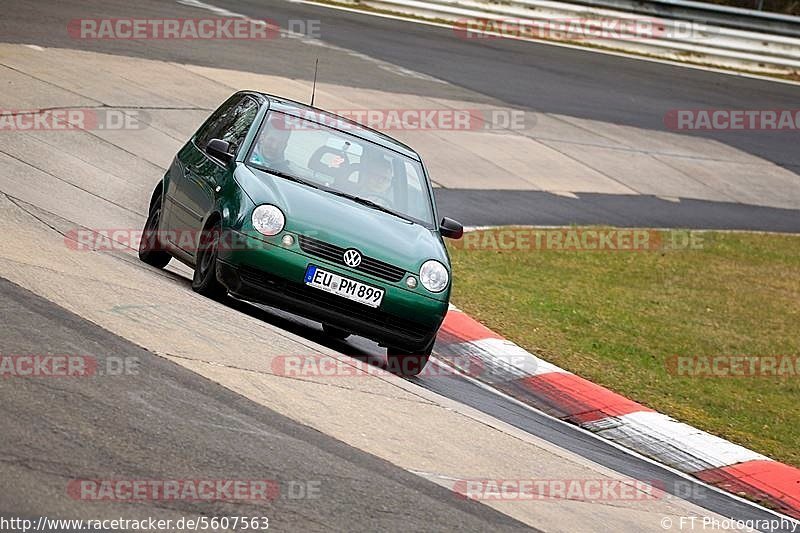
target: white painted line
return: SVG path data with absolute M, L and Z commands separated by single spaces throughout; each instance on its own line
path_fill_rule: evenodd
M 679 197 L 667 196 L 656 195 L 656 198 L 669 202 L 676 203 L 680 203 L 680 200 L 681 201 Z
M 333 45 L 316 38 L 310 37 L 300 33 L 280 28 L 280 32 L 288 37 L 297 39 L 305 44 L 338 51 L 373 64 L 383 70 L 399 76 L 413 78 L 441 84 L 447 84 L 447 82 L 434 77 L 386 62 L 359 52 Z M 265 23 L 263 20 L 255 19 L 243 14 L 235 12 L 197 0 L 177 0 L 177 3 L 190 7 L 204 9 L 221 16 L 243 19 L 253 24 Z
M 38 51 L 44 51 L 45 49 L 44 47 L 37 45 L 31 44 L 27 44 L 23 46 L 25 46 L 31 49 Z
M 491 338 L 456 344 L 449 346 L 457 352 L 463 351 L 474 355 L 487 362 L 488 375 L 482 375 L 480 380 L 455 369 L 466 380 L 549 418 L 594 436 L 618 449 L 694 481 L 711 489 L 706 483 L 686 475 L 713 468 L 720 468 L 750 461 L 772 461 L 768 457 L 657 412 L 646 411 L 636 412 L 617 417 L 609 417 L 579 426 L 565 422 L 511 397 L 493 387 L 493 374 L 509 373 L 513 374 L 540 375 L 552 371 L 566 371 L 536 357 L 512 342 L 504 339 Z M 452 367 L 438 359 L 442 355 L 435 353 L 432 359 L 439 366 Z M 714 488 L 718 492 L 738 500 L 739 498 L 723 490 Z
M 689 64 L 671 60 L 641 56 L 622 52 L 584 47 L 576 45 L 545 40 L 538 40 L 514 36 L 502 35 L 506 38 L 545 45 L 573 49 L 582 51 L 626 58 L 716 73 L 778 83 L 800 86 L 800 82 L 749 73 L 740 72 L 700 65 Z M 382 18 L 416 23 L 440 28 L 453 29 L 453 25 L 391 14 L 370 12 L 354 8 L 333 5 L 306 0 L 294 0 L 294 3 L 299 3 Z
M 612 228 L 623 229 L 645 229 L 664 232 L 677 231 L 690 231 L 694 233 L 714 233 L 737 234 L 772 235 L 791 236 L 800 236 L 800 233 L 773 231 L 749 230 L 711 229 L 695 229 L 656 227 L 639 227 L 611 226 Z M 542 225 L 520 224 L 514 224 L 511 225 L 464 226 L 464 232 L 484 231 L 488 230 L 509 228 L 528 229 L 557 229 L 572 228 L 575 226 L 569 225 Z M 584 224 L 578 227 L 583 227 L 600 226 L 600 224 Z
M 769 509 L 737 495 L 708 484 L 689 474 L 680 471 L 617 443 L 604 438 L 600 435 L 576 425 L 561 420 L 504 393 L 468 375 L 460 374 L 463 379 L 486 391 L 496 395 L 520 407 L 531 411 L 571 430 L 576 431 L 616 449 L 625 454 L 662 469 L 680 478 L 748 506 L 770 514 L 779 519 L 785 519 L 800 526 L 799 521 L 773 510 Z M 429 361 L 440 366 L 445 365 L 434 357 Z M 612 468 L 600 465 L 611 470 Z
M 578 195 L 572 192 L 568 191 L 545 191 L 548 192 L 554 195 L 575 199 L 579 199 Z
M 249 18 L 244 15 L 230 11 L 226 9 L 208 4 L 198 0 L 177 0 L 178 3 L 186 6 L 204 9 L 223 17 L 241 18 L 245 19 Z

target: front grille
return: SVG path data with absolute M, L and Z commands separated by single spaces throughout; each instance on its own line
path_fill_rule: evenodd
M 239 271 L 242 280 L 246 283 L 280 293 L 306 304 L 312 304 L 322 308 L 334 311 L 344 316 L 355 318 L 376 326 L 397 332 L 413 339 L 422 339 L 431 334 L 430 326 L 407 320 L 374 308 L 369 307 L 303 284 L 290 281 L 250 267 L 241 267 Z
M 343 259 L 343 255 L 346 249 L 305 235 L 299 235 L 299 242 L 300 248 L 305 252 L 349 268 L 353 268 L 345 264 Z M 405 270 L 379 260 L 362 255 L 362 262 L 355 270 L 383 279 L 394 282 L 402 280 L 405 275 Z

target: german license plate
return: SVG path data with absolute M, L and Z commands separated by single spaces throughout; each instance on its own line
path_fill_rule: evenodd
M 384 295 L 384 290 L 379 288 L 373 287 L 355 280 L 341 276 L 337 274 L 323 270 L 314 265 L 308 265 L 304 279 L 305 284 L 362 304 L 372 307 L 378 307 L 380 304 Z

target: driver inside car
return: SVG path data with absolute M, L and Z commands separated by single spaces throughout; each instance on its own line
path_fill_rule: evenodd
M 285 151 L 291 136 L 290 128 L 282 120 L 273 118 L 269 122 L 257 142 L 253 151 L 250 161 L 266 168 L 297 176 L 301 174 L 302 169 L 285 158 Z
M 360 196 L 387 208 L 392 206 L 390 195 L 392 183 L 392 170 L 390 162 L 381 156 L 375 156 L 362 160 L 359 175 Z

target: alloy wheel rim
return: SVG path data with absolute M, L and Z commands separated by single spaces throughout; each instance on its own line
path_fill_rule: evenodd
M 205 274 L 211 266 L 213 259 L 216 255 L 216 251 L 218 242 L 218 234 L 216 231 L 212 231 L 211 238 L 206 247 L 204 247 L 204 252 L 201 259 L 200 268 L 202 274 Z

